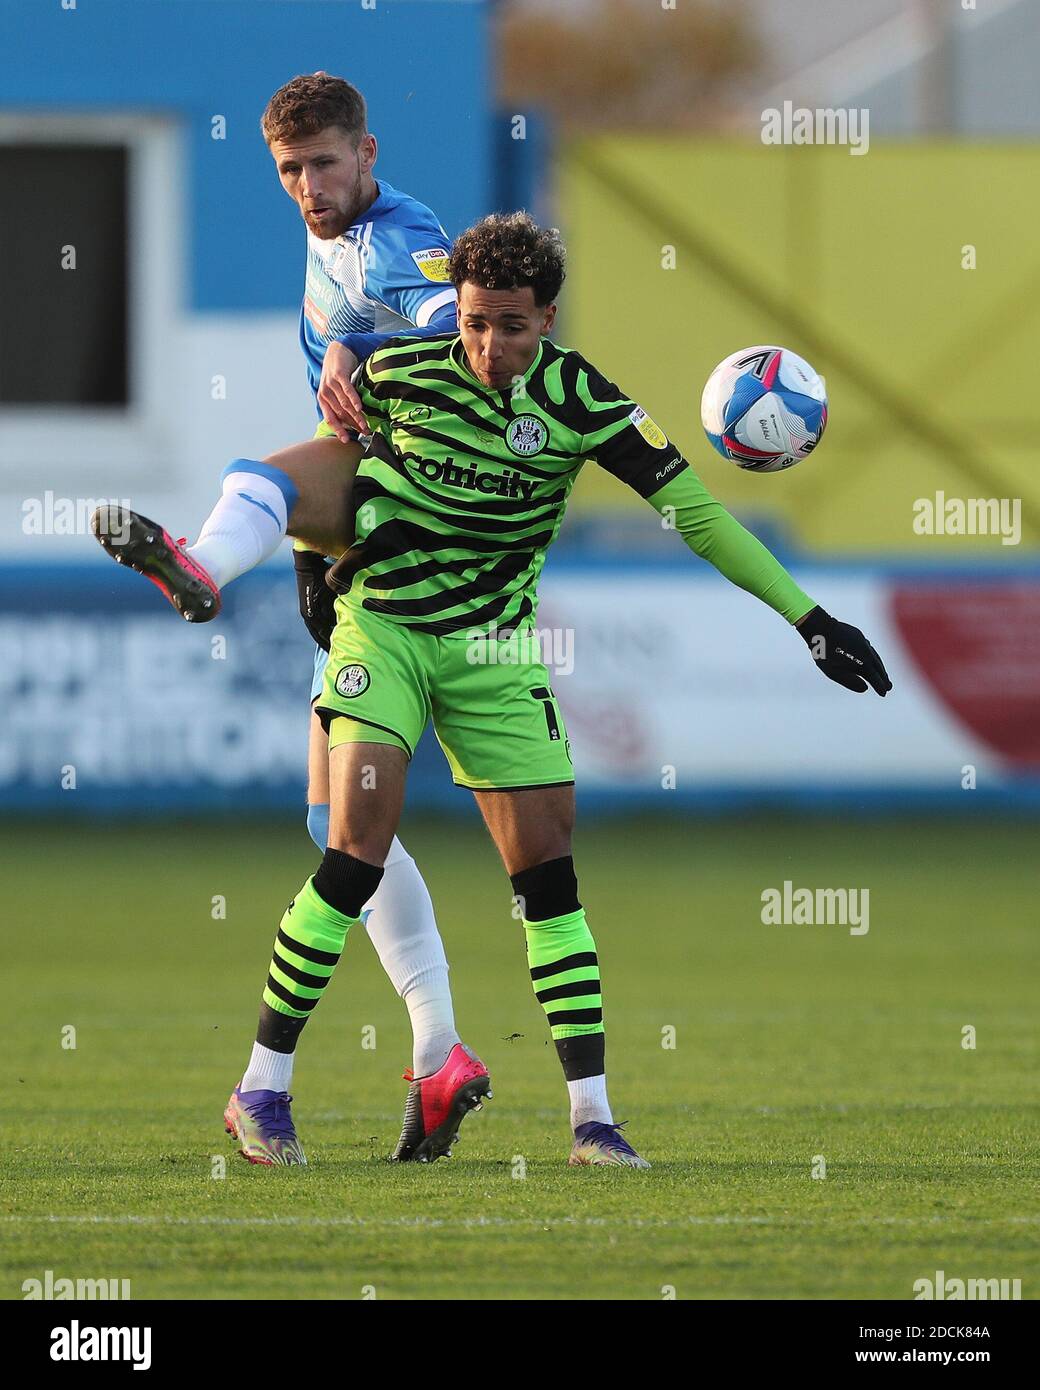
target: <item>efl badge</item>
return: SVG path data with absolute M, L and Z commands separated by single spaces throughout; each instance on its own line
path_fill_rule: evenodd
M 413 260 L 424 277 L 432 282 L 443 283 L 449 283 L 449 253 L 440 247 L 417 251 L 412 253 Z
M 668 443 L 666 435 L 646 413 L 641 407 L 636 406 L 628 417 L 630 422 L 634 424 L 639 432 L 652 447 L 659 449 L 665 449 Z

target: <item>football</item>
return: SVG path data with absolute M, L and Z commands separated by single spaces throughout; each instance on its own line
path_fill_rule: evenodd
M 741 468 L 762 473 L 785 470 L 808 456 L 820 441 L 828 418 L 825 381 L 804 359 L 786 348 L 761 344 L 737 352 L 720 362 L 709 377 L 702 394 L 701 415 L 704 430 L 716 450 Z

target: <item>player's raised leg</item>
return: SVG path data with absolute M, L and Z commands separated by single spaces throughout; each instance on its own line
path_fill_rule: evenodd
M 221 495 L 192 546 L 176 540 L 162 526 L 129 509 L 113 506 L 99 507 L 91 521 L 94 536 L 112 557 L 155 583 L 186 621 L 207 622 L 220 613 L 220 591 L 235 579 L 271 557 L 287 534 L 301 539 L 324 553 L 339 554 L 351 542 L 350 490 L 362 446 L 323 436 L 290 447 L 261 460 L 236 459 L 223 471 Z
M 475 792 L 476 800 L 509 874 L 524 925 L 531 977 L 536 996 L 544 1009 L 568 1087 L 574 1141 L 569 1160 L 570 1165 L 616 1165 L 643 1168 L 649 1167 L 627 1141 L 613 1117 L 607 1096 L 601 984 L 597 948 L 578 896 L 571 842 L 574 819 L 574 786 L 568 785 Z

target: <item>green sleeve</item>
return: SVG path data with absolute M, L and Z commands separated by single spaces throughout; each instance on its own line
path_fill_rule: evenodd
M 691 550 L 708 561 L 729 581 L 759 598 L 793 624 L 816 606 L 764 545 L 741 525 L 708 491 L 693 470 L 688 465 L 670 481 L 649 496 L 650 503 L 675 526 Z

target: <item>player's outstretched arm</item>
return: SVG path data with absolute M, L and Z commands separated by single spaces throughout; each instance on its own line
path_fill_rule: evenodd
M 834 619 L 805 594 L 771 552 L 715 499 L 688 465 L 684 465 L 666 485 L 647 497 L 650 502 L 681 535 L 690 549 L 710 562 L 727 579 L 761 599 L 798 628 L 822 674 L 850 690 L 863 694 L 869 685 L 882 698 L 893 687 L 881 659 L 860 630 Z
M 832 619 L 796 583 L 770 551 L 714 498 L 675 446 L 643 410 L 591 364 L 574 354 L 578 362 L 577 391 L 583 410 L 582 453 L 638 492 L 664 517 L 667 525 L 678 531 L 689 548 L 708 561 L 731 582 L 758 597 L 799 629 L 823 675 L 860 694 L 870 685 L 880 697 L 893 687 L 879 657 L 860 630 Z

